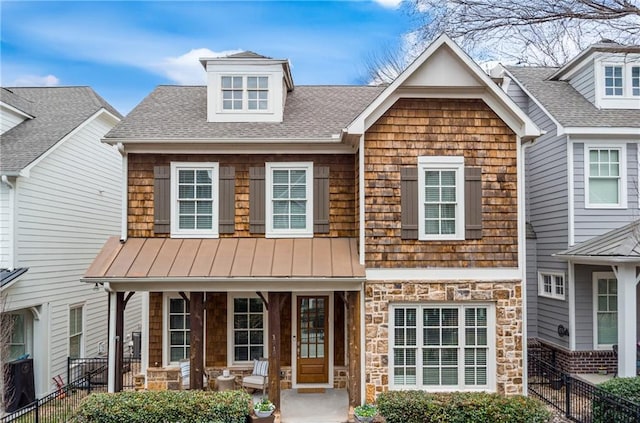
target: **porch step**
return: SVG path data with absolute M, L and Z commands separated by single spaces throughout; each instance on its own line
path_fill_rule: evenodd
M 324 388 L 298 388 L 297 391 L 298 393 L 303 394 L 307 394 L 318 393 L 322 394 L 326 393 L 326 389 Z

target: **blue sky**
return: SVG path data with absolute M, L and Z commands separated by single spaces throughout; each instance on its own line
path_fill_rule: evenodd
M 204 84 L 204 72 L 197 61 L 199 57 L 217 55 L 247 49 L 274 58 L 291 60 L 294 82 L 299 85 L 314 84 L 358 84 L 366 82 L 365 71 L 367 58 L 386 49 L 399 47 L 405 34 L 413 28 L 414 21 L 398 4 L 400 0 L 342 1 L 200 1 L 0 1 L 1 31 L 1 81 L 3 86 L 88 85 L 92 87 L 123 114 L 127 113 L 158 84 Z

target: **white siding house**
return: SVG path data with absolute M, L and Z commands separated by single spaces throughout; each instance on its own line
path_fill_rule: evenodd
M 120 233 L 122 188 L 121 156 L 115 148 L 101 143 L 101 139 L 122 117 L 89 87 L 61 87 L 57 88 L 3 88 L 1 102 L 19 110 L 21 104 L 14 101 L 17 96 L 31 108 L 22 122 L 6 124 L 10 129 L 2 134 L 0 166 L 0 235 L 2 278 L 2 294 L 5 298 L 4 313 L 19 316 L 14 330 L 17 340 L 11 344 L 9 360 L 28 353 L 34 360 L 36 396 L 41 396 L 51 391 L 54 385 L 52 378 L 60 374 L 66 381 L 68 356 L 94 357 L 107 351 L 107 293 L 90 285 L 80 283 L 80 279 L 106 239 Z M 127 333 L 140 329 L 140 298 L 133 297 L 127 308 Z M 2 113 L 3 129 L 6 117 L 14 115 Z

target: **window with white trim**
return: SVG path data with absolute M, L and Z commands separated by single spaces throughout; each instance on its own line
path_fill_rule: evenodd
M 250 363 L 255 359 L 266 357 L 267 351 L 265 347 L 266 333 L 266 312 L 262 299 L 257 296 L 238 295 L 228 294 L 228 320 L 231 326 L 229 332 L 230 360 L 229 365 Z
M 219 208 L 218 199 L 219 181 L 218 177 L 219 169 L 218 163 L 187 163 L 171 162 L 171 169 L 172 180 L 171 189 L 171 235 L 179 237 L 218 237 L 218 213 Z
M 268 111 L 269 107 L 269 76 L 221 76 L 222 111 L 240 111 L 261 112 Z
M 294 237 L 313 237 L 313 198 L 312 194 L 313 172 L 313 162 L 299 162 L 295 163 L 289 162 L 273 163 L 266 163 L 266 173 L 265 177 L 266 187 L 266 217 L 267 221 L 266 236 L 271 237 L 289 236 Z
M 563 300 L 565 299 L 565 276 L 563 273 L 547 272 L 539 272 L 538 274 L 539 290 L 537 295 L 551 298 Z
M 640 108 L 640 104 L 637 99 L 640 95 L 640 55 L 618 56 L 614 56 L 607 58 L 606 62 L 602 61 L 597 61 L 596 70 L 596 106 L 600 108 L 627 109 L 636 109 Z
M 612 345 L 618 343 L 617 322 L 618 317 L 617 308 L 617 280 L 614 273 L 610 272 L 593 272 L 594 294 L 594 309 L 595 317 L 594 334 L 595 340 L 594 344 L 599 348 L 610 349 Z
M 623 75 L 624 67 L 619 65 L 608 65 L 604 67 L 604 80 L 605 96 L 622 96 L 624 92 L 623 89 Z
M 69 308 L 69 357 L 74 358 L 82 357 L 83 353 L 83 306 L 77 306 Z
M 434 305 L 390 305 L 390 344 L 392 359 L 390 363 L 390 387 L 397 389 L 449 390 L 494 390 L 495 322 L 493 305 L 488 304 L 462 305 L 458 304 Z
M 418 215 L 420 240 L 464 240 L 464 157 L 452 157 L 440 156 L 436 157 L 422 156 L 418 158 L 418 168 L 419 206 Z
M 608 208 L 626 207 L 626 180 L 625 176 L 626 170 L 625 162 L 626 150 L 624 146 L 593 146 L 585 145 L 585 207 Z
M 632 90 L 631 95 L 634 96 L 640 96 L 640 66 L 632 66 L 631 69 L 631 88 Z
M 182 297 L 167 297 L 167 318 L 168 362 L 175 364 L 181 360 L 190 358 L 190 317 L 188 304 Z

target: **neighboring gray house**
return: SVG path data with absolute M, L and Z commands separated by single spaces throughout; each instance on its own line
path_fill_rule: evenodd
M 640 126 L 640 46 L 623 46 L 609 41 L 593 45 L 561 68 L 519 67 L 504 67 L 494 70 L 494 76 L 502 78 L 502 87 L 546 134 L 534 141 L 526 150 L 526 214 L 529 225 L 527 250 L 528 337 L 556 350 L 561 364 L 570 372 L 591 373 L 604 366 L 615 371 L 616 361 L 613 346 L 619 345 L 618 374 L 622 376 L 636 375 L 636 345 L 640 328 L 637 310 L 637 274 L 640 263 L 637 222 L 640 216 L 638 190 Z
M 66 380 L 67 356 L 91 357 L 107 350 L 107 294 L 78 281 L 107 238 L 120 233 L 123 178 L 120 154 L 116 148 L 100 143 L 101 138 L 121 120 L 121 115 L 89 87 L 35 88 L 2 88 L 0 98 L 0 286 L 3 303 L 0 311 L 11 315 L 15 321 L 9 341 L 8 361 L 28 353 L 34 360 L 35 391 L 38 397 L 51 391 L 54 376 L 60 375 Z M 128 334 L 139 325 L 140 300 L 129 302 Z

